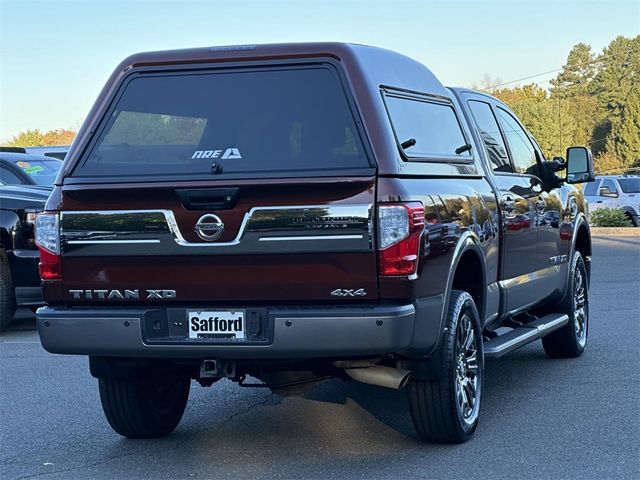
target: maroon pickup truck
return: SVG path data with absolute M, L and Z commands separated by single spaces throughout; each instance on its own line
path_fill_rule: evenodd
M 585 147 L 569 147 L 566 161 L 549 161 L 509 108 L 483 92 L 445 88 L 425 66 L 400 54 L 372 47 L 333 43 L 314 43 L 203 48 L 132 55 L 119 65 L 103 89 L 68 154 L 44 213 L 37 218 L 36 233 L 44 295 L 48 305 L 36 313 L 43 348 L 53 353 L 89 355 L 91 374 L 98 379 L 104 413 L 115 431 L 130 438 L 158 437 L 170 433 L 181 420 L 193 378 L 205 387 L 226 378 L 244 385 L 258 384 L 283 394 L 299 394 L 331 376 L 408 391 L 411 414 L 420 438 L 436 442 L 463 442 L 476 430 L 483 386 L 484 358 L 502 355 L 540 338 L 549 357 L 580 356 L 587 342 L 591 243 L 583 196 L 572 184 L 593 179 L 592 155 Z

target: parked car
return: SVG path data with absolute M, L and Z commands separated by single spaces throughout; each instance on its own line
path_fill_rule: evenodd
M 38 267 L 39 252 L 34 242 L 34 225 L 36 213 L 43 210 L 46 201 L 52 189 L 53 180 L 63 162 L 50 157 L 20 153 L 0 147 L 0 327 L 0 331 L 6 329 L 13 318 L 16 306 L 26 306 L 35 307 L 43 304 Z
M 29 147 L 25 147 L 25 152 L 32 154 L 42 155 L 59 159 L 63 161 L 69 149 L 69 145 L 60 145 L 58 146 L 51 146 Z
M 622 175 L 620 176 L 599 176 L 593 181 L 586 184 L 584 190 L 584 194 L 589 206 L 589 211 L 594 211 L 601 208 L 622 208 L 634 227 L 640 227 L 640 176 L 636 175 Z
M 582 193 L 574 184 L 594 179 L 591 153 L 584 147 L 569 148 L 566 162 L 549 162 L 512 111 L 497 99 L 477 91 L 445 88 L 425 66 L 395 52 L 359 45 L 317 43 L 212 48 L 144 53 L 127 58 L 114 72 L 78 134 L 44 212 L 36 220 L 46 306 L 36 312 L 43 347 L 51 353 L 88 355 L 108 422 L 117 433 L 134 439 L 168 435 L 181 420 L 193 378 L 206 387 L 225 377 L 248 387 L 254 379 L 278 393 L 298 394 L 329 377 L 338 377 L 394 389 L 407 388 L 412 419 L 420 438 L 436 442 L 463 442 L 477 429 L 483 387 L 484 357 L 497 357 L 540 338 L 549 357 L 578 357 L 587 345 L 591 242 Z

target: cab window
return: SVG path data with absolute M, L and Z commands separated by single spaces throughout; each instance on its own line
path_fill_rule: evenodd
M 511 114 L 501 108 L 497 108 L 497 113 L 500 124 L 504 133 L 510 150 L 513 167 L 516 173 L 535 175 L 537 174 L 537 163 L 535 150 L 527 134 Z
M 498 172 L 512 172 L 513 170 L 509 161 L 504 141 L 497 122 L 489 104 L 481 101 L 471 100 L 468 103 L 473 116 L 486 149 L 493 171 Z

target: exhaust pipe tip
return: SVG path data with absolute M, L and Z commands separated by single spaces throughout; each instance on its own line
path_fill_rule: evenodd
M 411 371 L 386 366 L 376 365 L 360 368 L 348 368 L 344 370 L 346 374 L 356 381 L 367 384 L 374 385 L 397 390 L 404 388 L 410 379 Z

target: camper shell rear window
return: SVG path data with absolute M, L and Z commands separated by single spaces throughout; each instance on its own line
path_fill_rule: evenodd
M 282 172 L 290 175 L 339 174 L 345 170 L 371 167 L 362 137 L 354 117 L 354 110 L 336 69 L 330 63 L 300 66 L 257 67 L 196 71 L 137 73 L 125 81 L 87 149 L 72 173 L 72 177 L 127 177 L 154 176 L 170 178 L 261 174 Z

